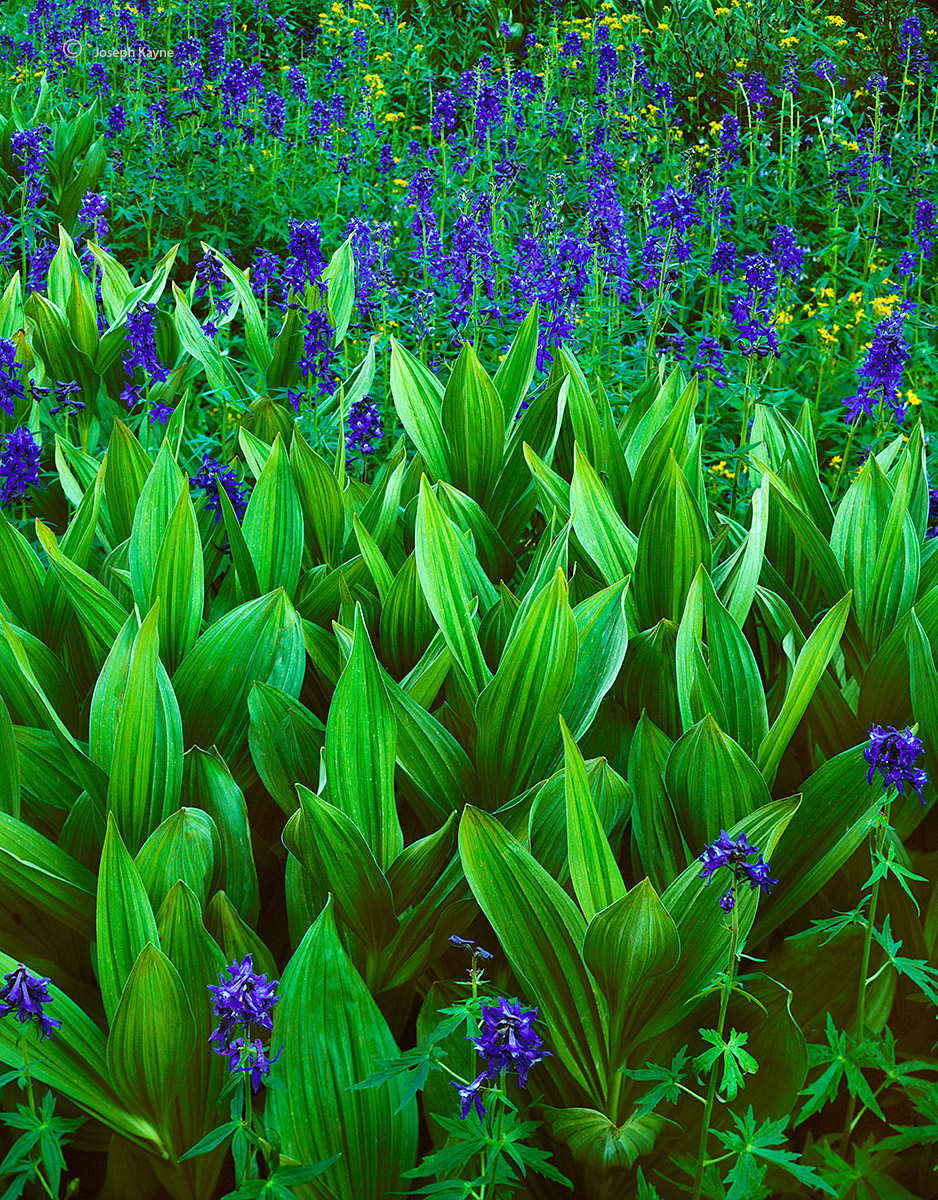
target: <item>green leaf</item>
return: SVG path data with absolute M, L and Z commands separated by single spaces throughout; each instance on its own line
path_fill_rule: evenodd
M 440 418 L 450 448 L 448 481 L 473 498 L 484 508 L 502 462 L 505 443 L 505 412 L 498 392 L 481 365 L 470 343 L 465 342 L 448 380 L 441 403 Z
M 270 1057 L 284 1049 L 272 1071 L 271 1081 L 283 1083 L 285 1091 L 273 1086 L 266 1097 L 269 1120 L 282 1136 L 283 1152 L 299 1162 L 322 1161 L 340 1151 L 343 1155 L 319 1180 L 303 1185 L 301 1195 L 318 1200 L 382 1200 L 401 1186 L 402 1172 L 413 1164 L 417 1147 L 417 1112 L 415 1099 L 395 1114 L 405 1082 L 392 1080 L 382 1088 L 352 1091 L 350 1086 L 368 1076 L 377 1061 L 394 1058 L 399 1053 L 386 1021 L 339 943 L 330 902 L 310 928 L 284 972 L 281 982 L 282 1000 L 274 1007 Z
M 158 602 L 150 611 L 137 633 L 129 660 L 110 768 L 108 803 L 130 852 L 135 853 L 146 839 L 178 805 L 182 775 L 182 721 L 171 683 L 158 657 L 159 639 L 157 626 L 159 607 Z
M 340 246 L 335 250 L 322 274 L 322 281 L 329 284 L 326 294 L 327 304 L 334 328 L 334 343 L 337 348 L 345 338 L 355 298 L 355 257 L 351 245 L 353 236 L 351 233 Z
M 331 702 L 326 730 L 325 748 L 330 794 L 337 806 L 351 818 L 372 850 L 380 868 L 385 871 L 404 846 L 394 793 L 394 771 L 397 722 L 380 675 L 374 651 L 358 605 L 356 605 L 354 642 L 351 656 L 339 680 Z
M 631 1167 L 639 1158 L 652 1152 L 658 1133 L 668 1124 L 666 1119 L 653 1113 L 638 1115 L 633 1114 L 619 1127 L 604 1112 L 582 1107 L 558 1108 L 543 1105 L 547 1124 L 553 1137 L 566 1144 L 575 1160 L 602 1175 Z
M 94 936 L 95 908 L 95 879 L 93 874 L 65 850 L 11 814 L 0 812 L 0 866 L 5 889 L 24 900 L 89 940 Z
M 291 442 L 290 462 L 295 488 L 302 509 L 303 527 L 306 545 L 315 563 L 325 562 L 330 566 L 336 567 L 343 539 L 344 523 L 344 511 L 342 495 L 334 474 L 325 461 L 309 445 L 297 429 Z
M 559 719 L 564 743 L 566 814 L 569 868 L 575 894 L 588 923 L 597 913 L 626 896 L 626 888 L 592 797 L 582 756 L 561 715 Z
M 509 430 L 530 387 L 536 367 L 539 324 L 539 301 L 535 300 L 534 304 L 519 327 L 506 354 L 499 365 L 493 383 L 501 399 L 504 412 L 504 429 Z
M 303 515 L 281 438 L 277 433 L 273 447 L 250 499 L 242 525 L 245 540 L 255 564 L 260 592 L 264 594 L 281 585 L 292 599 L 298 582 L 303 546 Z
M 300 808 L 288 821 L 283 834 L 283 844 L 333 896 L 339 919 L 359 937 L 369 952 L 376 953 L 390 940 L 397 928 L 391 889 L 371 850 L 354 821 L 339 809 L 323 800 L 308 788 L 298 785 Z
M 641 527 L 634 563 L 634 588 L 640 627 L 646 630 L 665 617 L 677 623 L 681 621 L 688 592 L 701 563 L 709 573 L 711 566 L 711 550 L 706 520 L 672 451 L 663 470 L 660 484 L 653 494 Z
M 198 808 L 180 808 L 165 819 L 149 837 L 135 857 L 135 864 L 154 911 L 158 911 L 175 883 L 180 880 L 194 893 L 201 909 L 206 904 L 217 874 L 216 856 L 221 846 L 219 834 L 214 821 L 208 813 Z
M 583 1089 L 599 1103 L 604 1103 L 607 1068 L 605 1005 L 581 957 L 580 949 L 586 932 L 586 921 L 572 900 L 497 819 L 472 806 L 466 806 L 460 823 L 459 846 L 466 877 L 479 905 L 492 926 L 510 964 L 531 999 L 535 998 L 548 1030 L 547 1044 L 556 1057 L 546 1061 L 544 1066 L 567 1084 Z
M 449 480 L 450 447 L 442 425 L 441 412 L 444 391 L 434 376 L 392 336 L 390 340 L 391 353 L 390 372 L 390 384 L 394 407 L 404 428 L 435 478 Z
M 113 1022 L 107 1045 L 107 1064 L 116 1090 L 134 1110 L 142 1112 L 159 1128 L 166 1127 L 168 1106 L 179 1091 L 195 1049 L 195 1023 L 183 983 L 173 963 L 149 940 L 139 953 L 127 979 Z
M 247 700 L 256 680 L 276 685 L 293 696 L 299 693 L 305 667 L 305 648 L 301 622 L 282 588 L 228 613 L 204 632 L 172 678 L 183 721 L 185 745 L 216 746 L 237 778 L 248 762 L 247 738 L 249 718 Z
M 225 892 L 234 907 L 250 925 L 256 923 L 260 905 L 257 872 L 254 860 L 249 820 L 244 794 L 235 782 L 226 764 L 216 751 L 209 752 L 193 746 L 185 756 L 181 804 L 204 810 L 214 821 L 219 841 L 215 851 L 220 858 L 218 874 L 218 887 Z
M 320 754 L 325 744 L 325 730 L 319 719 L 299 701 L 276 687 L 258 681 L 247 696 L 250 721 L 248 736 L 252 759 L 264 786 L 288 816 L 297 810 L 295 784 L 301 783 L 314 792 L 318 787 L 320 768 Z
M 112 813 L 108 813 L 106 833 L 99 872 L 96 921 L 98 974 L 104 1006 L 109 1023 L 113 1024 L 120 999 L 137 957 L 147 943 L 159 944 L 155 917 L 139 872 L 125 846 Z
M 574 471 L 570 489 L 570 504 L 573 515 L 573 528 L 578 540 L 601 571 L 607 584 L 612 585 L 620 581 L 623 577 L 634 573 L 639 541 L 616 512 L 606 490 L 593 467 L 575 442 L 574 449 Z
M 36 637 L 43 637 L 46 605 L 43 591 L 44 571 L 40 560 L 23 534 L 10 523 L 4 514 L 0 511 L 0 604 L 5 604 L 14 621 Z
M 200 629 L 204 600 L 204 567 L 201 540 L 189 489 L 188 479 L 184 479 L 182 487 L 157 551 L 149 594 L 149 605 L 159 603 L 158 627 L 161 657 L 170 675 L 195 644 Z
M 266 325 L 247 277 L 233 262 L 217 249 L 201 242 L 203 251 L 211 251 L 220 262 L 224 273 L 234 286 L 245 321 L 245 341 L 248 354 L 260 374 L 264 374 L 271 360 L 271 351 L 268 341 Z
M 458 536 L 443 512 L 426 481 L 422 475 L 416 517 L 415 546 L 418 577 L 427 602 L 453 656 L 454 667 L 462 673 L 461 677 L 475 698 L 490 683 L 492 676 L 483 659 L 476 628 L 469 614 L 469 596 L 461 572 L 452 568 L 461 559 Z
M 821 675 L 826 669 L 844 631 L 853 595 L 848 592 L 821 620 L 807 641 L 799 656 L 779 714 L 759 748 L 757 763 L 768 785 L 772 786 L 780 760 L 811 700 Z
M 552 582 L 539 593 L 526 616 L 509 641 L 493 680 L 479 695 L 475 712 L 478 729 L 476 760 L 483 789 L 505 804 L 527 787 L 532 766 L 547 731 L 552 729 L 575 678 L 577 657 L 577 628 L 568 600 L 568 586 L 559 568 Z
M 590 919 L 583 945 L 584 961 L 602 989 L 609 1008 L 610 1063 L 614 1067 L 625 1061 L 636 1030 L 644 1021 L 646 1015 L 634 1004 L 635 996 L 647 979 L 667 974 L 676 966 L 681 955 L 681 945 L 676 923 L 647 878 Z

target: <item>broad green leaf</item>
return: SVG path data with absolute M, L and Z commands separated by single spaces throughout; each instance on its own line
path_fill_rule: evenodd
M 217 857 L 221 849 L 221 842 L 214 820 L 200 808 L 180 808 L 169 816 L 149 837 L 135 857 L 135 863 L 154 912 L 158 911 L 177 880 L 182 880 L 197 897 L 201 906 L 205 906 L 218 873 Z
M 176 968 L 152 941 L 148 941 L 137 957 L 127 979 L 107 1042 L 107 1065 L 115 1089 L 133 1110 L 144 1113 L 161 1131 L 168 1125 L 168 1107 L 180 1089 L 196 1048 L 196 1027 L 185 987 Z M 178 1154 L 188 1147 L 173 1147 Z
M 113 1025 L 119 1002 L 137 957 L 148 942 L 159 945 L 155 918 L 146 890 L 131 856 L 126 849 L 113 814 L 108 813 L 106 833 L 98 878 L 96 917 L 98 975 L 104 1007 L 109 1023 Z
M 22 821 L 5 812 L 0 812 L 0 865 L 4 887 L 77 933 L 85 940 L 94 936 L 95 907 L 95 876 L 67 852 Z
M 488 685 L 492 677 L 483 659 L 476 628 L 469 614 L 469 596 L 460 571 L 453 568 L 460 559 L 459 537 L 441 509 L 426 480 L 422 476 L 417 508 L 415 542 L 418 577 L 426 600 L 453 656 L 454 665 L 463 673 L 465 682 L 475 697 Z
M 696 375 L 692 375 L 690 382 L 685 386 L 666 419 L 654 435 L 633 469 L 633 478 L 629 498 L 628 518 L 632 528 L 641 529 L 654 495 L 664 478 L 668 476 L 670 454 L 674 454 L 677 464 L 683 467 L 688 458 L 694 435 L 694 413 L 698 398 L 698 383 Z
M 234 780 L 225 762 L 218 754 L 193 747 L 185 755 L 181 803 L 191 808 L 201 809 L 213 819 L 218 835 L 218 843 L 216 847 L 218 888 L 224 891 L 236 909 L 251 926 L 256 923 L 260 902 L 247 807 L 243 793 Z
M 204 565 L 200 536 L 186 478 L 156 553 L 148 602 L 152 607 L 159 601 L 160 656 L 170 675 L 196 643 L 202 618 L 204 599 Z
M 391 353 L 390 370 L 390 387 L 395 409 L 406 431 L 435 479 L 449 479 L 450 446 L 440 417 L 444 391 L 434 376 L 392 336 L 390 340 Z
M 294 696 L 299 694 L 305 668 L 305 649 L 301 622 L 282 588 L 228 613 L 204 632 L 173 676 L 173 684 L 183 721 L 185 746 L 217 747 L 237 779 L 247 763 L 248 697 L 256 681 L 268 682 Z
M 505 431 L 509 430 L 529 389 L 536 368 L 539 322 L 539 301 L 535 300 L 534 304 L 519 327 L 506 354 L 500 363 L 493 382 L 503 405 Z
M 605 1005 L 579 953 L 586 933 L 586 921 L 574 902 L 496 818 L 468 805 L 459 824 L 459 846 L 466 877 L 479 905 L 492 926 L 512 968 L 547 1027 L 546 1043 L 555 1057 L 543 1064 L 567 1085 L 581 1088 L 600 1105 L 605 1102 L 607 1069 Z
M 343 499 L 334 474 L 325 461 L 309 445 L 297 429 L 292 439 L 290 451 L 290 463 L 297 495 L 302 509 L 304 535 L 307 547 L 315 563 L 324 562 L 333 567 L 337 565 L 343 538 L 344 520 Z
M 131 536 L 135 511 L 143 488 L 153 466 L 152 460 L 124 422 L 116 417 L 108 446 L 104 474 L 104 486 L 108 509 L 117 539 L 122 542 Z
M 780 761 L 814 693 L 821 675 L 826 669 L 843 633 L 853 594 L 849 592 L 825 615 L 809 638 L 799 656 L 779 714 L 759 748 L 758 765 L 767 783 L 771 788 Z
M 282 1000 L 274 1007 L 270 1057 L 284 1050 L 271 1072 L 271 1081 L 281 1083 L 283 1088 L 271 1087 L 267 1094 L 268 1118 L 282 1136 L 284 1153 L 299 1162 L 319 1162 L 339 1152 L 343 1156 L 320 1179 L 295 1187 L 300 1200 L 382 1200 L 407 1186 L 401 1175 L 414 1164 L 417 1146 L 417 1107 L 415 1098 L 400 1107 L 406 1082 L 400 1077 L 374 1089 L 350 1090 L 373 1071 L 377 1061 L 398 1057 L 399 1051 L 386 1022 L 338 940 L 330 902 L 310 928 L 284 972 L 281 984 Z
M 534 761 L 548 731 L 552 730 L 576 676 L 578 637 L 576 623 L 568 601 L 568 585 L 559 568 L 552 582 L 538 594 L 524 620 L 511 637 L 492 682 L 480 693 L 475 708 L 478 737 L 476 759 L 483 790 L 505 804 L 526 788 Z
M 397 723 L 359 607 L 356 605 L 353 649 L 331 701 L 326 729 L 325 750 L 331 799 L 354 821 L 383 871 L 403 849 L 403 838 L 394 795 L 394 772 Z
M 108 790 L 108 807 L 113 813 L 128 850 L 134 855 L 146 839 L 178 805 L 182 776 L 182 720 L 172 685 L 159 659 L 158 605 L 154 605 L 137 633 L 129 660 L 111 762 Z
M 301 702 L 280 689 L 258 681 L 247 696 L 250 719 L 248 738 L 253 762 L 265 787 L 287 815 L 291 815 L 297 808 L 295 785 L 300 782 L 312 791 L 317 791 L 320 767 L 320 755 L 325 743 L 325 729 L 320 720 Z
M 582 755 L 561 716 L 559 720 L 564 742 L 566 817 L 569 867 L 574 892 L 588 923 L 597 914 L 625 896 L 626 888 L 592 797 Z
M 701 563 L 709 573 L 711 566 L 711 550 L 706 520 L 672 452 L 663 471 L 660 484 L 652 496 L 640 531 L 634 563 L 635 577 L 633 584 L 640 626 L 646 630 L 665 617 L 677 623 L 681 621 L 689 589 Z
M 262 595 L 281 585 L 291 598 L 295 592 L 303 549 L 303 516 L 283 444 L 279 433 L 273 442 L 273 448 L 254 489 L 243 520 L 243 534 L 256 568 L 258 582 Z
M 579 446 L 574 444 L 574 471 L 570 489 L 570 502 L 573 518 L 573 527 L 577 538 L 602 573 L 607 585 L 615 584 L 625 576 L 634 574 L 638 540 L 616 512 L 606 490 L 593 467 L 584 455 Z
M 440 418 L 450 450 L 448 480 L 457 488 L 485 506 L 501 464 L 505 446 L 505 413 L 500 395 L 484 370 L 470 343 L 465 342 L 448 379 L 441 403 Z
M 288 821 L 283 834 L 283 844 L 333 897 L 338 918 L 357 935 L 369 952 L 376 953 L 390 940 L 397 928 L 391 889 L 371 850 L 354 821 L 339 809 L 323 800 L 308 788 L 298 785 L 299 809 Z
M 631 1115 L 622 1125 L 615 1125 L 604 1112 L 584 1107 L 555 1108 L 547 1105 L 542 1105 L 547 1124 L 553 1137 L 567 1145 L 574 1160 L 602 1177 L 630 1168 L 638 1159 L 651 1153 L 658 1135 L 668 1124 L 667 1118 L 653 1112 L 637 1116 Z
M 43 592 L 44 571 L 40 560 L 23 534 L 10 523 L 4 514 L 0 511 L 0 604 L 5 604 L 14 621 L 36 637 L 43 637 L 46 603 Z
M 675 921 L 647 878 L 590 918 L 583 945 L 584 961 L 599 984 L 609 1006 L 610 1064 L 614 1067 L 625 1063 L 630 1037 L 643 1016 L 633 1005 L 635 995 L 649 978 L 664 975 L 677 965 L 682 949 Z M 694 947 L 686 947 L 683 952 L 693 954 Z
M 134 515 L 129 552 L 129 562 L 135 602 L 143 613 L 148 609 L 160 548 L 182 492 L 186 490 L 186 478 L 175 463 L 168 444 L 164 443 L 141 491 Z

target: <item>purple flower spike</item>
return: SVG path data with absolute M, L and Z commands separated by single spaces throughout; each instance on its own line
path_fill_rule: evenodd
M 487 1076 L 495 1078 L 504 1070 L 516 1069 L 520 1084 L 524 1087 L 528 1070 L 550 1054 L 543 1050 L 543 1043 L 532 1027 L 538 1009 L 522 1010 L 518 1002 L 511 1003 L 500 997 L 497 1002 L 484 1005 L 482 1015 L 482 1033 L 473 1043 L 480 1055 L 488 1061 Z
M 464 1086 L 454 1082 L 450 1085 L 458 1088 L 461 1107 L 461 1118 L 465 1120 L 474 1105 L 480 1121 L 487 1111 L 483 1106 L 477 1090 L 488 1075 L 484 1072 L 477 1077 L 473 1083 Z
M 5 506 L 15 498 L 24 496 L 28 487 L 32 485 L 40 485 L 38 472 L 40 457 L 40 446 L 35 442 L 31 433 L 24 424 L 14 429 L 7 435 L 3 448 L 0 452 L 0 506 Z
M 34 1019 L 38 1021 L 40 1029 L 40 1038 L 51 1037 L 52 1027 L 61 1027 L 61 1021 L 48 1017 L 43 1010 L 43 1005 L 53 1001 L 46 988 L 51 979 L 33 976 L 21 962 L 14 970 L 4 976 L 5 984 L 0 990 L 0 1001 L 3 1007 L 0 1017 L 15 1013 L 19 1022 L 24 1023 Z
M 910 726 L 901 732 L 894 728 L 875 725 L 870 729 L 870 746 L 864 750 L 864 757 L 871 766 L 867 776 L 869 785 L 873 783 L 873 777 L 878 768 L 882 772 L 884 790 L 894 783 L 900 795 L 904 795 L 904 782 L 910 782 L 922 801 L 921 788 L 929 780 L 925 771 L 914 766 L 914 760 L 925 751 L 921 740 L 912 734 Z
M 705 877 L 707 885 L 711 880 L 714 872 L 722 867 L 729 867 L 734 872 L 734 888 L 736 879 L 741 875 L 748 878 L 753 890 L 760 886 L 766 893 L 778 880 L 771 878 L 758 847 L 748 844 L 744 830 L 735 841 L 722 829 L 719 838 L 699 856 L 704 869 L 700 877 Z M 730 903 L 727 897 L 733 897 L 734 891 L 733 887 L 719 901 L 724 911 L 731 911 L 735 903 L 735 898 Z M 747 863 L 744 859 L 753 854 L 760 856 L 755 864 Z

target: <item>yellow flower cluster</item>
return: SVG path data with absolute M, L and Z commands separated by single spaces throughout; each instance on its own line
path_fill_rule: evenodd
M 385 95 L 386 91 L 381 77 L 377 74 L 367 73 L 364 77 L 365 83 L 369 86 L 372 97 L 375 98 Z
M 893 293 L 886 296 L 874 298 L 872 302 L 872 308 L 878 321 L 890 316 L 900 301 L 900 297 L 897 294 Z
M 845 23 L 844 19 L 838 15 L 829 15 L 824 18 L 827 25 L 839 28 L 844 27 Z

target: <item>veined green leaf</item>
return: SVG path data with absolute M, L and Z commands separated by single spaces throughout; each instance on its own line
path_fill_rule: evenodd
M 303 548 L 303 515 L 282 441 L 278 433 L 273 444 L 273 448 L 254 489 L 243 520 L 244 538 L 256 567 L 258 582 L 262 595 L 281 585 L 291 599 L 296 590 Z
M 564 742 L 566 813 L 569 868 L 575 894 L 588 923 L 596 914 L 625 896 L 626 888 L 592 798 L 582 756 L 561 715 L 559 720 Z

